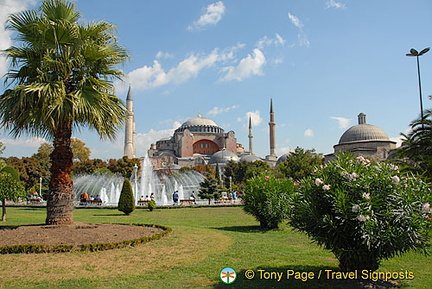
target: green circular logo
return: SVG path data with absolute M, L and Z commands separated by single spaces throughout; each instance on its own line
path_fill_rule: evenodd
M 220 278 L 223 283 L 227 284 L 231 284 L 235 281 L 237 276 L 236 272 L 233 268 L 229 267 L 224 267 L 220 272 Z

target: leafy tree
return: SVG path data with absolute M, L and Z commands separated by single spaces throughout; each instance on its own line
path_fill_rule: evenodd
M 0 198 L 2 201 L 2 221 L 6 221 L 6 200 L 12 200 L 17 201 L 19 197 L 24 198 L 25 196 L 25 191 L 23 185 L 21 184 L 18 172 L 17 172 L 12 166 L 4 166 L 0 170 Z
M 295 181 L 299 181 L 299 180 L 308 176 L 312 174 L 315 169 L 323 163 L 323 159 L 321 154 L 317 154 L 314 149 L 310 150 L 306 150 L 297 146 L 294 152 L 290 153 L 285 161 L 277 165 L 277 171 L 283 175 L 284 177 L 291 178 Z
M 125 178 L 121 192 L 118 204 L 118 210 L 122 212 L 127 215 L 130 215 L 135 209 L 135 201 L 131 184 L 129 180 L 130 179 Z
M 115 96 L 112 78 L 118 78 L 123 74 L 115 67 L 127 57 L 124 49 L 118 45 L 113 33 L 114 26 L 104 21 L 82 25 L 80 19 L 80 13 L 75 10 L 75 4 L 66 0 L 44 0 L 39 10 L 30 10 L 10 15 L 7 22 L 7 28 L 12 32 L 16 32 L 18 45 L 12 46 L 4 51 L 4 55 L 10 59 L 13 67 L 7 75 L 7 80 L 16 84 L 15 88 L 6 90 L 0 97 L 0 124 L 9 129 L 14 137 L 27 133 L 52 139 L 54 149 L 51 155 L 51 174 L 47 204 L 46 224 L 73 224 L 73 202 L 74 198 L 71 175 L 73 160 L 71 145 L 72 130 L 88 127 L 97 131 L 101 138 L 115 139 L 116 130 L 125 122 L 126 109 L 122 101 Z
M 78 138 L 71 137 L 71 145 L 74 161 L 85 161 L 89 160 L 90 154 L 91 152 L 89 148 L 85 146 L 85 143 L 81 140 Z
M 254 216 L 260 223 L 260 227 L 263 229 L 273 229 L 278 228 L 279 223 L 288 218 L 290 210 L 290 203 L 291 197 L 294 192 L 294 184 L 292 180 L 286 178 L 282 179 L 278 179 L 272 175 L 267 175 L 261 174 L 261 175 L 248 179 L 244 195 L 243 194 L 244 210 L 245 212 Z
M 118 160 L 112 159 L 109 160 L 107 167 L 111 172 L 116 173 L 120 173 L 123 177 L 128 178 L 131 176 L 135 166 L 136 165 L 137 165 L 139 169 L 140 165 L 140 160 L 137 158 L 130 159 L 126 156 L 122 157 L 124 158 Z
M 262 161 L 249 162 L 243 161 L 237 162 L 229 161 L 227 165 L 224 168 L 224 183 L 226 187 L 229 187 L 230 181 L 242 189 L 245 187 L 247 179 L 272 171 L 270 167 L 266 162 Z
M 92 174 L 96 171 L 98 171 L 102 170 L 111 172 L 107 167 L 107 163 L 104 161 L 100 159 L 89 159 L 91 160 L 80 161 L 74 162 L 73 169 L 73 171 L 74 175 L 85 174 Z
M 217 180 L 213 174 L 207 174 L 207 175 L 204 179 L 200 184 L 200 189 L 198 193 L 198 196 L 202 199 L 208 199 L 210 206 L 210 200 L 213 199 L 217 200 L 221 197 L 221 193 L 220 184 L 219 186 L 220 181 L 218 179 Z

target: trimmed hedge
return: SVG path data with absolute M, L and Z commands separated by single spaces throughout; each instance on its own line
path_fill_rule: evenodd
M 53 253 L 76 252 L 92 252 L 116 249 L 134 246 L 141 244 L 146 243 L 153 240 L 158 240 L 172 232 L 171 228 L 166 226 L 153 224 L 140 224 L 134 223 L 130 224 L 120 223 L 112 223 L 110 224 L 121 225 L 143 226 L 148 227 L 159 228 L 164 230 L 164 232 L 156 234 L 150 237 L 144 237 L 136 239 L 117 242 L 111 243 L 106 243 L 84 244 L 77 245 L 61 244 L 56 245 L 38 244 L 24 244 L 5 246 L 0 246 L 0 254 L 9 254 L 32 253 Z

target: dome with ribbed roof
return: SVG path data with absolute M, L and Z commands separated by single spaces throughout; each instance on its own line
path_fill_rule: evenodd
M 186 129 L 190 130 L 192 132 L 203 132 L 218 133 L 222 133 L 225 131 L 217 125 L 214 121 L 208 118 L 202 117 L 199 113 L 198 116 L 187 120 L 175 131 L 178 132 L 182 132 Z
M 240 161 L 250 162 L 261 161 L 263 160 L 259 157 L 255 155 L 247 154 L 240 156 Z
M 223 164 L 227 163 L 230 161 L 238 162 L 239 161 L 239 157 L 234 153 L 233 152 L 223 149 L 215 153 L 210 157 L 209 164 L 218 164 L 216 163 Z
M 376 126 L 368 124 L 366 124 L 366 115 L 360 112 L 358 119 L 359 124 L 352 127 L 347 130 L 341 137 L 338 144 L 367 141 L 389 141 L 387 134 L 383 130 Z

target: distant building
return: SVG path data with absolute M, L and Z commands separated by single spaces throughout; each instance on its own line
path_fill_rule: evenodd
M 389 139 L 387 135 L 383 130 L 376 126 L 366 123 L 366 116 L 363 112 L 358 115 L 358 124 L 351 127 L 342 134 L 338 144 L 334 145 L 334 153 L 325 155 L 325 161 L 329 161 L 335 159 L 335 154 L 342 152 L 351 152 L 357 155 L 368 156 L 380 161 L 388 158 L 390 151 L 396 148 L 396 142 Z
M 243 161 L 252 162 L 261 160 L 265 161 L 271 166 L 275 166 L 277 158 L 276 153 L 276 125 L 274 118 L 273 103 L 271 99 L 270 104 L 270 120 L 269 124 L 270 154 L 263 159 L 253 154 L 253 145 L 252 122 L 249 116 L 249 151 L 245 151 L 244 147 L 237 141 L 234 131 L 226 132 L 212 120 L 201 116 L 199 113 L 197 117 L 189 119 L 178 128 L 174 132 L 173 136 L 161 139 L 149 147 L 148 154 L 154 168 L 157 169 L 169 169 L 176 170 L 182 167 L 192 167 L 197 165 L 210 164 L 216 166 L 222 167 L 230 161 Z M 129 87 L 126 103 L 128 111 L 128 117 L 126 123 L 124 155 L 130 158 L 135 157 L 135 141 L 136 135 L 131 88 Z

